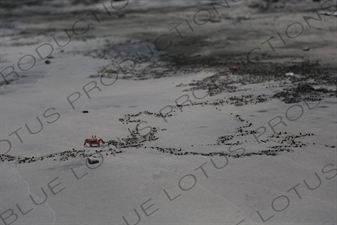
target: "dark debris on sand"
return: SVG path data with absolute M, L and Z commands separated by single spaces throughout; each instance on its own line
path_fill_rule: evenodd
M 40 156 L 25 157 L 21 156 L 13 156 L 8 154 L 4 154 L 0 155 L 0 161 L 5 162 L 15 162 L 20 164 L 23 163 L 31 163 L 41 161 L 45 159 L 53 159 L 55 162 L 58 158 L 59 161 L 66 161 L 72 158 L 86 158 L 93 155 L 99 153 L 104 156 L 113 155 L 119 154 L 123 152 L 122 148 L 141 147 L 144 142 L 149 142 L 154 141 L 158 139 L 155 135 L 157 132 L 157 128 L 152 128 L 151 131 L 144 135 L 139 134 L 138 123 L 134 130 L 129 130 L 130 134 L 125 138 L 120 139 L 116 140 L 111 140 L 107 142 L 107 145 L 104 145 L 102 149 L 91 150 L 81 149 L 80 150 L 76 149 L 68 150 L 61 152 Z M 113 145 L 116 149 L 112 148 Z

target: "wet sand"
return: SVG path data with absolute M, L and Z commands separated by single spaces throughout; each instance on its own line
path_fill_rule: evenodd
M 336 224 L 336 164 L 336 111 L 336 19 L 330 2 L 292 1 L 280 1 L 269 3 L 262 1 L 215 1 L 136 1 L 113 3 L 118 10 L 112 8 L 110 2 L 86 1 L 81 5 L 76 1 L 49 2 L 31 1 L 28 6 L 19 1 L 1 3 L 1 68 L 3 76 L 0 82 L 1 123 L 0 138 L 1 224 L 137 224 L 169 224 Z M 83 146 L 83 141 L 93 135 L 106 141 L 101 147 Z M 89 166 L 87 160 L 89 156 L 97 157 L 99 164 Z

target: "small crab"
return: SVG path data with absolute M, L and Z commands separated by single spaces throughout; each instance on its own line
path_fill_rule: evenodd
M 97 147 L 101 146 L 101 143 L 104 144 L 106 143 L 101 139 L 97 139 L 96 136 L 97 135 L 93 136 L 90 138 L 85 139 L 84 146 L 86 146 L 86 144 L 89 144 L 91 148 L 92 147 L 97 146 Z
M 239 67 L 237 66 L 230 66 L 229 69 L 233 72 L 234 71 L 238 71 L 239 69 Z

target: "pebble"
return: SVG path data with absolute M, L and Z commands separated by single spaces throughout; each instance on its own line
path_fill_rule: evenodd
M 306 46 L 301 49 L 304 51 L 310 51 L 310 47 Z

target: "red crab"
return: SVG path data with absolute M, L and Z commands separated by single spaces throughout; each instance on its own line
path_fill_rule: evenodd
M 85 139 L 84 146 L 87 144 L 91 145 L 90 146 L 90 147 L 97 146 L 99 147 L 101 144 L 101 143 L 104 144 L 106 143 L 101 139 L 97 139 L 96 136 L 92 136 L 92 138 L 89 138 Z
M 237 66 L 230 66 L 229 69 L 233 72 L 234 71 L 238 71 L 239 69 L 239 67 Z

